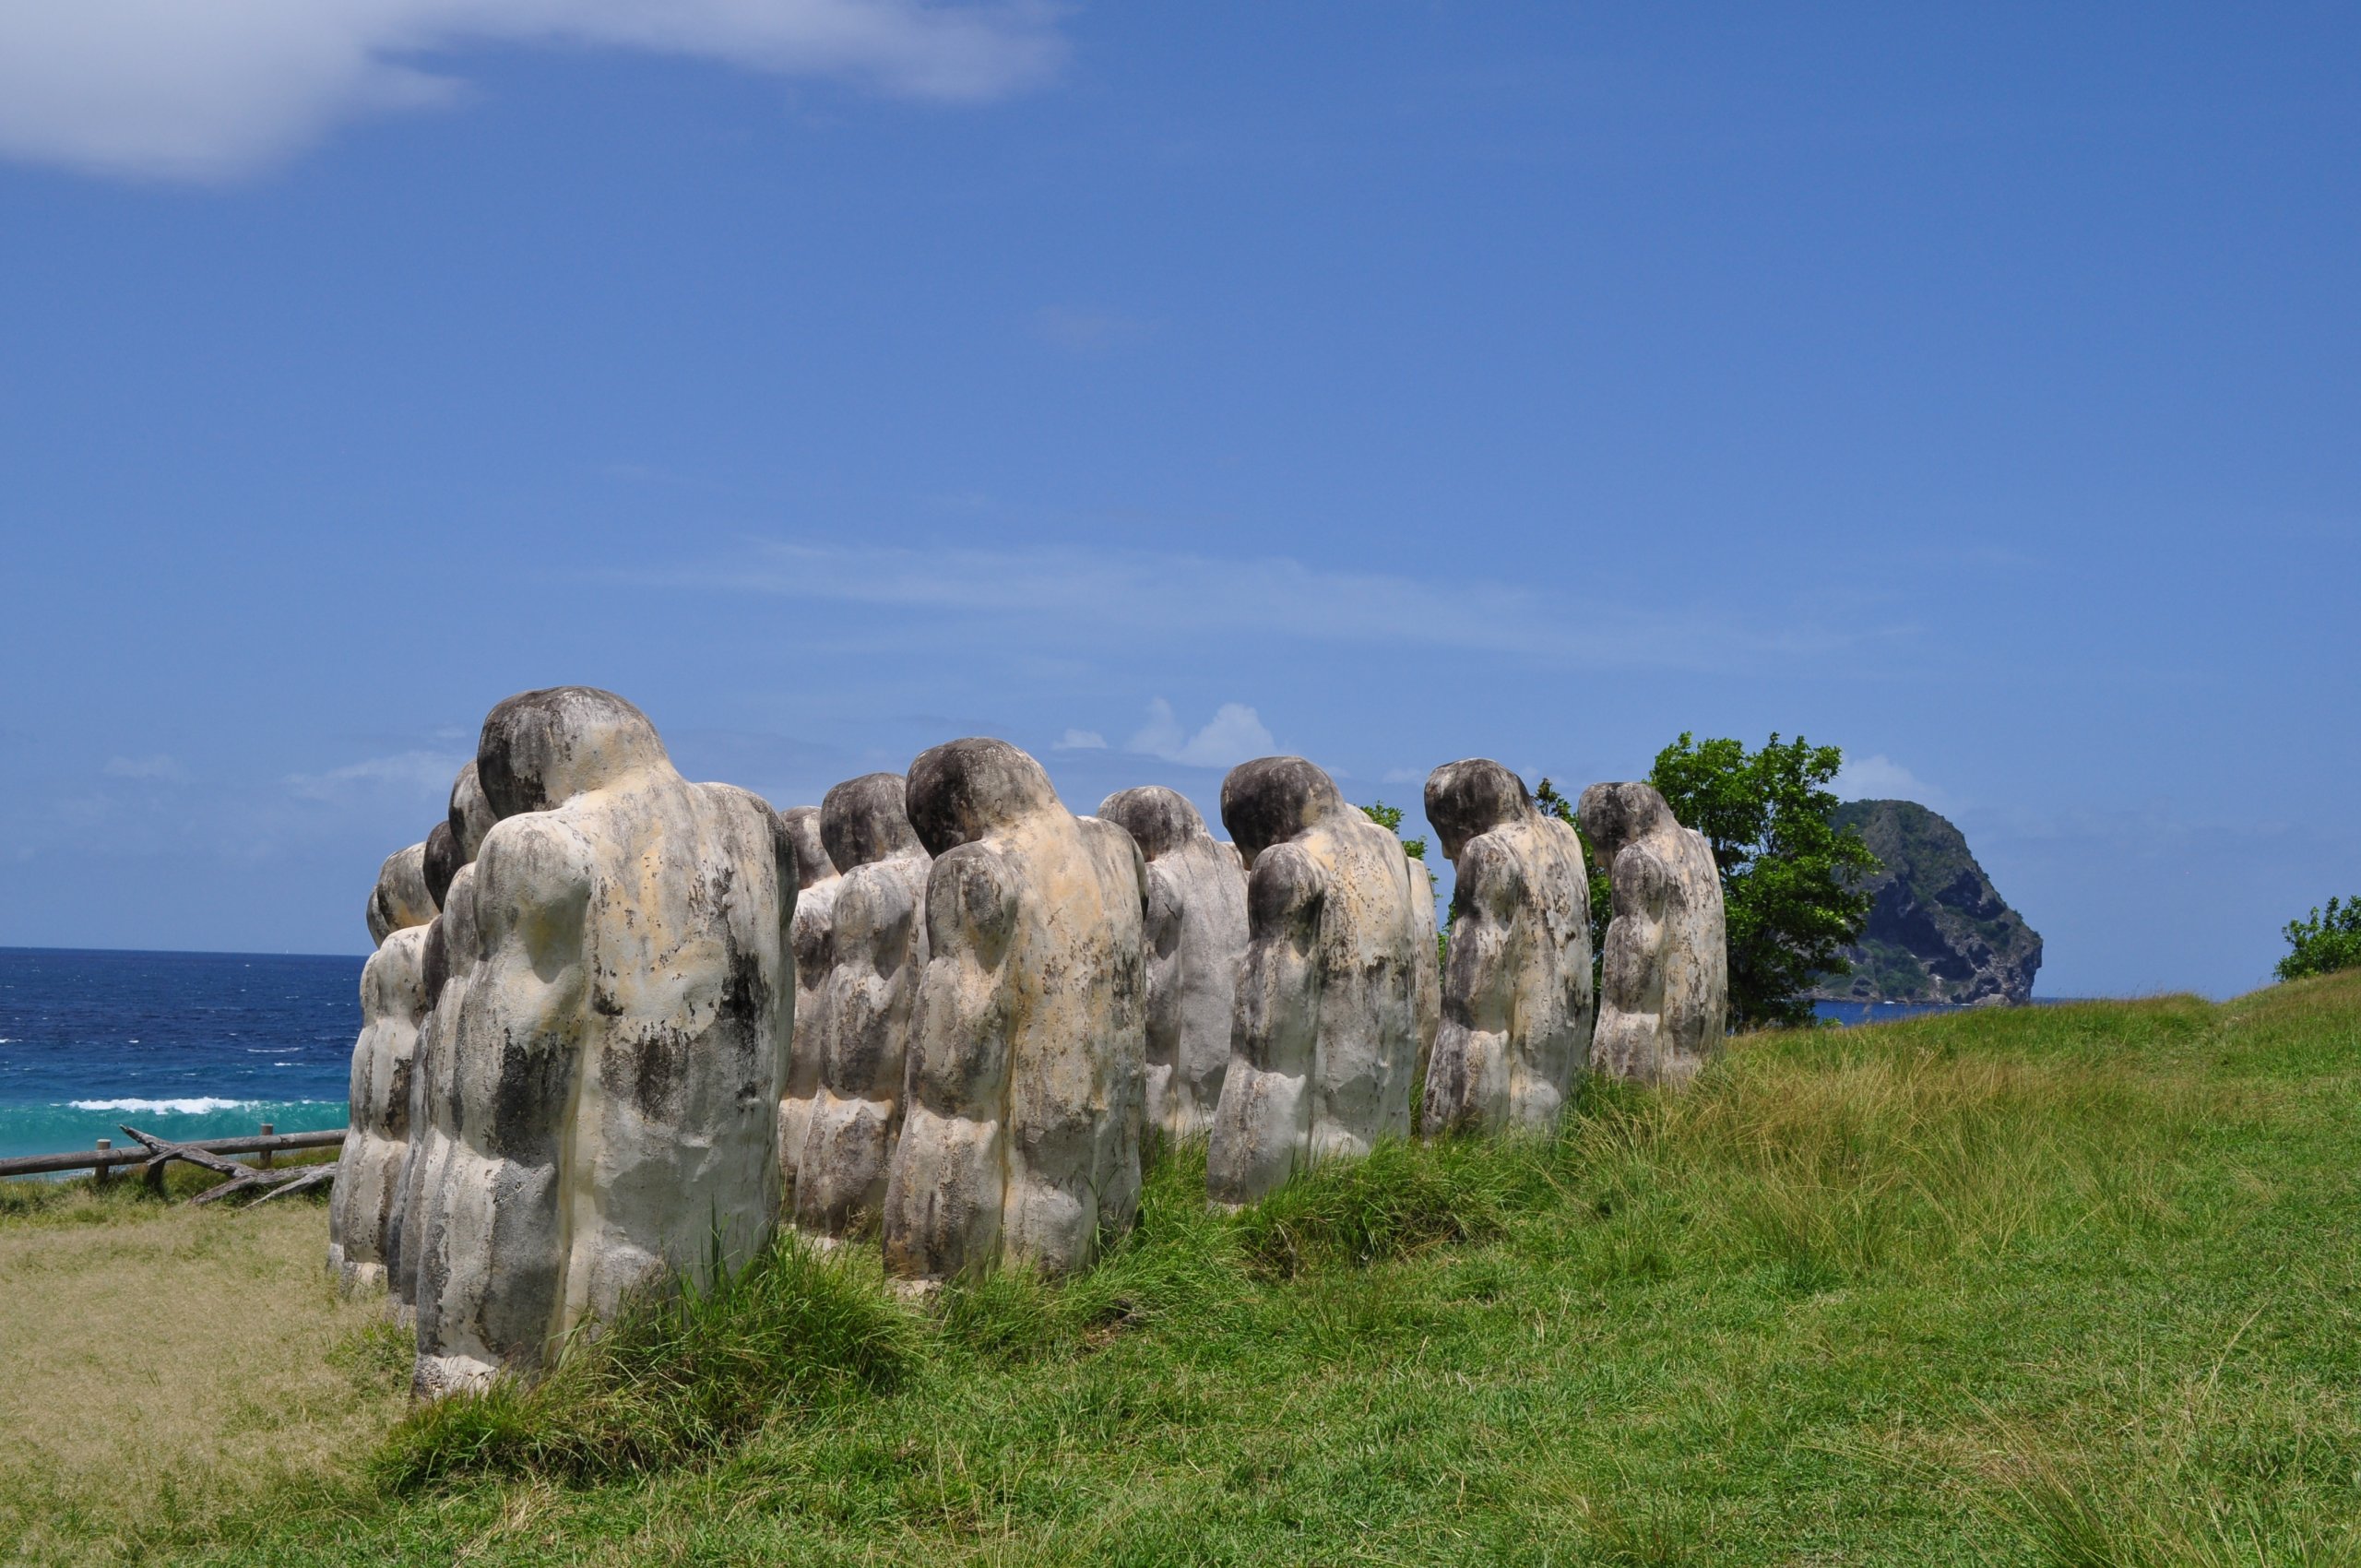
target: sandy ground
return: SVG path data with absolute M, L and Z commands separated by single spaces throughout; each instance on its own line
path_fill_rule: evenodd
M 231 1495 L 296 1470 L 322 1467 L 361 1449 L 398 1415 L 403 1403 L 365 1331 L 383 1317 L 383 1301 L 338 1302 L 325 1272 L 326 1209 L 293 1202 L 248 1213 L 174 1208 L 98 1223 L 0 1224 L 0 1563 L 105 1559 L 136 1548 L 138 1534 L 194 1509 L 209 1513 Z

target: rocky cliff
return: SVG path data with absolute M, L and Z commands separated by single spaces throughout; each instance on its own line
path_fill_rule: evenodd
M 1840 805 L 1833 821 L 1859 830 L 1882 868 L 1865 884 L 1875 898 L 1860 944 L 1845 950 L 1853 973 L 1825 978 L 1813 996 L 1829 1000 L 1963 1003 L 2027 1002 L 2042 956 L 2042 940 L 2000 897 L 1953 824 L 1920 804 L 1900 801 L 1862 801 Z

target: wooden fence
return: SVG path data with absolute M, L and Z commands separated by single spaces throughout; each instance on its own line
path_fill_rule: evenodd
M 117 1167 L 138 1166 L 149 1189 L 161 1193 L 165 1168 L 175 1159 L 199 1166 L 229 1179 L 190 1200 L 200 1205 L 259 1188 L 268 1188 L 266 1198 L 310 1189 L 332 1180 L 336 1163 L 277 1168 L 273 1157 L 280 1152 L 341 1146 L 347 1134 L 343 1129 L 280 1134 L 265 1123 L 255 1135 L 172 1143 L 125 1125 L 120 1129 L 134 1141 L 133 1146 L 116 1147 L 103 1138 L 90 1150 L 0 1159 L 0 1179 L 84 1170 L 93 1170 L 96 1181 L 106 1182 Z M 256 1157 L 252 1163 L 241 1163 L 226 1157 L 245 1153 Z

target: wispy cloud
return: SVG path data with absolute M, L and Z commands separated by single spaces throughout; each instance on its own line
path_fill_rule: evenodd
M 102 772 L 106 777 L 160 782 L 175 782 L 184 780 L 188 776 L 185 769 L 174 756 L 160 754 L 138 757 L 113 756 L 103 766 Z
M 1108 749 L 1108 742 L 1103 735 L 1097 731 L 1068 728 L 1053 749 L 1063 751 L 1103 750 Z
M 413 750 L 364 760 L 317 774 L 291 774 L 284 781 L 291 793 L 302 799 L 321 802 L 339 802 L 368 790 L 390 789 L 411 792 L 446 790 L 468 759 L 467 754 Z
M 1228 767 L 1252 758 L 1272 754 L 1276 749 L 1275 740 L 1253 708 L 1235 702 L 1222 705 L 1209 722 L 1191 734 L 1185 731 L 1169 700 L 1159 696 L 1150 702 L 1146 721 L 1126 744 L 1126 751 L 1194 766 Z
M 615 580 L 928 612 L 895 636 L 963 619 L 991 622 L 1005 646 L 1069 639 L 1080 632 L 1114 633 L 1133 643 L 1157 638 L 1193 642 L 1231 634 L 1299 641 L 1446 647 L 1514 654 L 1563 666 L 1671 668 L 1717 671 L 1757 668 L 1764 659 L 1824 655 L 1894 636 L 1882 628 L 1843 627 L 1790 614 L 1767 621 L 1679 602 L 1655 606 L 1596 600 L 1483 579 L 1453 580 L 1325 567 L 1282 557 L 1242 559 L 1078 546 L 920 550 L 755 540 L 732 557 L 672 568 L 614 572 Z
M 1908 769 L 1879 753 L 1866 757 L 1847 757 L 1830 788 L 1843 800 L 1886 799 L 1911 801 L 1940 812 L 1950 810 L 1954 802 L 1944 790 L 1917 778 Z
M 697 58 L 772 75 L 839 79 L 888 93 L 950 101 L 987 100 L 1040 82 L 1056 70 L 1065 48 L 1047 0 L 946 4 L 934 0 L 0 0 L 0 155 L 108 173 L 196 180 L 231 178 L 289 156 L 344 120 L 447 105 L 463 94 L 464 83 L 421 62 L 469 44 L 617 47 Z

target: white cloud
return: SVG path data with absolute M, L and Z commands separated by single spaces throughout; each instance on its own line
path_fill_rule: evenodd
M 1397 767 L 1386 771 L 1382 776 L 1381 781 L 1384 783 L 1400 783 L 1423 782 L 1427 775 L 1412 768 Z
M 1104 750 L 1109 743 L 1100 732 L 1069 728 L 1053 749 L 1060 750 Z
M 1227 768 L 1255 757 L 1273 754 L 1276 749 L 1274 739 L 1252 707 L 1235 703 L 1223 704 L 1206 725 L 1187 736 L 1168 699 L 1157 697 L 1149 704 L 1147 720 L 1127 743 L 1125 750 L 1190 766 Z
M 178 781 L 187 778 L 186 771 L 175 757 L 161 754 L 140 757 L 113 756 L 104 764 L 102 771 L 107 777 L 158 781 Z
M 611 47 L 690 56 L 774 75 L 839 78 L 885 92 L 942 101 L 981 101 L 1043 80 L 1064 53 L 1051 7 L 1040 0 L 946 5 L 936 0 L 0 0 L 0 155 L 108 173 L 197 180 L 231 178 L 287 157 L 350 118 L 447 104 L 465 89 L 460 79 L 430 67 L 434 55 L 474 44 Z
M 1911 801 L 1939 811 L 1949 809 L 1949 796 L 1940 789 L 1917 778 L 1906 768 L 1880 754 L 1865 757 L 1847 757 L 1830 787 L 1840 800 L 1892 799 Z
M 389 788 L 409 792 L 447 790 L 459 769 L 469 761 L 468 755 L 415 750 L 365 760 L 315 775 L 290 775 L 284 781 L 293 794 L 309 801 L 339 802 L 373 789 Z
M 1713 671 L 1759 669 L 1763 659 L 1824 655 L 1890 638 L 1893 631 L 1777 616 L 1760 621 L 1700 603 L 1645 605 L 1586 600 L 1486 579 L 1453 581 L 1311 565 L 1287 558 L 1235 559 L 1087 547 L 902 549 L 754 540 L 738 558 L 666 569 L 629 569 L 608 574 L 620 582 L 765 593 L 805 602 L 838 602 L 929 612 L 895 632 L 898 643 L 928 631 L 970 643 L 973 628 L 955 624 L 960 616 L 990 619 L 1001 645 L 1063 643 L 1082 633 L 1116 633 L 1132 645 L 1160 638 L 1193 645 L 1223 633 L 1316 642 L 1449 647 L 1515 654 L 1564 665 L 1596 668 L 1655 667 Z

